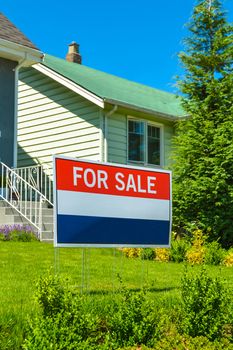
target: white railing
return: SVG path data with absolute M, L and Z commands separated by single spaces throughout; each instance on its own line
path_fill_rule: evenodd
M 47 167 L 40 165 L 34 165 L 36 166 L 31 166 L 20 168 L 15 168 L 14 170 L 18 175 L 35 188 L 46 197 L 47 202 L 52 206 L 53 206 L 53 182 L 51 179 L 51 169 Z
M 13 170 L 3 163 L 0 163 L 0 197 L 5 201 L 38 230 L 38 235 L 41 240 L 42 222 L 42 204 L 47 201 L 46 197 L 37 189 L 24 179 L 18 174 Z

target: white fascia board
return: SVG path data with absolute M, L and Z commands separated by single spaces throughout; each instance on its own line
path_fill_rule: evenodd
M 25 46 L 9 41 L 4 39 L 0 39 L 0 57 L 1 57 L 15 61 L 19 61 L 24 60 L 24 66 L 28 66 L 37 63 L 42 62 L 43 56 L 44 56 L 42 52 L 38 50 Z
M 79 85 L 61 75 L 47 67 L 41 64 L 37 64 L 33 65 L 34 70 L 35 69 L 56 81 L 69 89 L 95 104 L 103 109 L 105 108 L 104 100 L 96 95 L 85 89 Z
M 150 114 L 162 119 L 163 120 L 171 121 L 174 122 L 181 119 L 181 117 L 167 114 L 157 111 L 149 109 L 134 105 L 129 104 L 121 101 L 117 101 L 112 99 L 104 99 L 105 103 L 107 103 L 113 105 L 117 105 L 117 106 L 136 111 L 141 112 L 148 114 Z

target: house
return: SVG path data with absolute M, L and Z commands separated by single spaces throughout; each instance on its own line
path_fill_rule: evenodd
M 61 59 L 50 55 L 44 54 L 11 23 L 4 15 L 0 13 L 0 81 L 5 83 L 0 83 L 0 158 L 9 168 L 2 166 L 9 180 L 10 193 L 6 199 L 0 191 L 0 196 L 11 206 L 31 222 L 26 214 L 25 203 L 33 199 L 35 203 L 47 200 L 52 206 L 52 197 L 47 195 L 50 191 L 52 179 L 52 156 L 58 154 L 90 160 L 155 167 L 168 167 L 171 150 L 171 143 L 174 132 L 174 124 L 183 114 L 179 101 L 175 95 L 140 84 L 90 68 L 83 65 L 78 45 L 74 42 L 70 44 L 66 59 Z M 32 222 L 38 229 L 41 216 L 36 205 L 35 212 L 30 214 L 30 218 L 36 218 L 37 222 Z M 15 208 L 12 200 L 16 193 L 17 205 Z
M 38 62 L 41 62 L 43 55 L 37 47 L 0 12 L 0 161 L 6 163 L 10 166 L 16 166 L 17 162 L 17 110 L 18 72 L 21 67 L 29 66 Z
M 89 68 L 71 59 L 65 60 L 45 54 L 43 62 L 21 69 L 19 78 L 18 121 L 18 167 L 23 167 L 35 164 L 46 164 L 51 168 L 52 155 L 57 154 L 94 160 L 98 161 L 139 164 L 145 166 L 168 166 L 171 147 L 171 141 L 174 130 L 174 122 L 183 114 L 178 100 L 175 95 Z M 69 48 L 73 55 L 81 56 L 77 50 L 77 44 L 72 43 Z

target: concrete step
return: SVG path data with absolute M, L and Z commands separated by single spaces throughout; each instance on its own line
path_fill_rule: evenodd
M 31 223 L 22 216 L 18 216 L 14 215 L 14 223 L 18 223 L 27 224 L 31 225 Z
M 10 205 L 6 202 L 4 200 L 0 199 L 0 207 L 10 207 Z M 52 209 L 50 204 L 46 202 L 42 202 L 42 208 L 47 209 L 47 208 Z M 22 201 L 21 204 L 21 208 L 25 208 L 26 206 L 28 207 L 30 206 L 29 201 L 25 202 L 26 201 Z M 40 204 L 38 203 L 40 202 L 32 202 L 31 205 L 33 208 L 36 207 L 38 208 Z
M 47 223 L 43 222 L 42 226 L 43 224 L 43 229 L 46 231 L 53 231 L 53 223 Z
M 29 209 L 31 208 L 26 208 L 26 211 L 25 208 L 19 208 L 24 214 L 29 215 L 31 211 L 32 213 L 33 214 L 37 212 L 39 216 L 40 211 L 41 210 L 37 209 L 32 208 L 32 210 Z M 43 208 L 42 209 L 42 216 L 52 216 L 53 214 L 53 209 Z M 17 211 L 10 207 L 2 207 L 0 210 L 5 210 L 5 214 L 8 215 L 12 215 L 13 211 L 17 212 Z
M 14 219 L 14 217 L 7 217 L 9 218 L 4 217 L 0 217 L 0 226 L 7 225 L 14 225 L 16 223 Z
M 0 200 L 0 226 L 5 225 L 11 225 L 18 224 L 27 225 L 31 225 L 28 221 L 6 202 L 4 200 Z M 53 231 L 54 227 L 53 226 L 53 209 L 45 201 L 42 205 L 42 227 L 43 227 L 41 236 L 43 241 L 48 242 L 53 242 L 53 235 L 54 237 Z M 28 215 L 30 214 L 30 208 L 38 208 L 37 212 L 39 215 L 39 203 L 33 203 L 29 204 L 29 202 L 21 202 L 21 208 L 22 210 L 26 209 L 25 214 Z M 32 214 L 36 214 L 32 210 Z M 32 215 L 33 220 L 34 215 Z
M 8 209 L 4 207 L 0 207 L 0 215 L 5 215 L 5 210 Z
M 43 222 L 46 223 L 53 223 L 54 217 L 53 218 L 53 213 L 50 215 L 43 215 Z
M 0 199 L 0 208 L 4 208 L 9 206 L 4 200 Z
M 51 242 L 53 241 L 53 237 L 54 237 L 53 231 L 49 231 L 45 230 L 47 231 L 42 231 L 41 234 L 41 240 L 44 241 L 51 241 Z

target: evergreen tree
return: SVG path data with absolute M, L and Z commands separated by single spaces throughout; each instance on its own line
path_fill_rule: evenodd
M 177 83 L 183 95 L 182 102 L 187 117 L 177 124 L 177 135 L 174 140 L 174 162 L 173 219 L 176 229 L 186 227 L 191 223 L 202 228 L 209 236 L 210 240 L 219 239 L 225 245 L 233 244 L 233 26 L 227 22 L 225 13 L 219 0 L 198 0 L 188 27 L 190 35 L 185 41 L 186 50 L 179 55 L 185 71 L 184 78 Z

